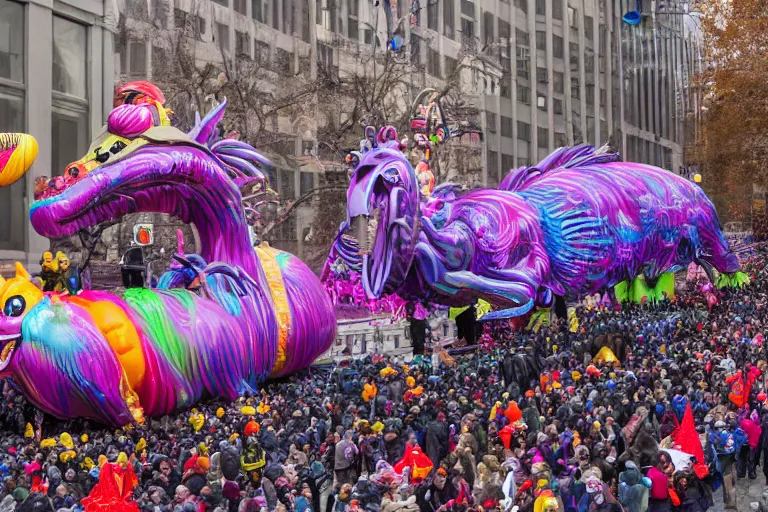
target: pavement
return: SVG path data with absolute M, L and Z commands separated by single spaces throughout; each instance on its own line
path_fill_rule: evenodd
M 746 479 L 738 479 L 736 483 L 737 507 L 737 512 L 752 512 L 750 505 L 751 502 L 758 502 L 766 485 L 766 480 L 761 467 L 757 467 L 757 479 L 753 480 Z M 716 512 L 724 512 L 723 492 L 721 487 L 715 494 L 715 504 L 712 510 Z

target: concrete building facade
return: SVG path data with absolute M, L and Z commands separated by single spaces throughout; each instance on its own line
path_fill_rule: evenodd
M 26 176 L 11 187 L 0 188 L 0 261 L 21 261 L 34 267 L 43 251 L 48 250 L 49 242 L 35 233 L 28 221 L 36 177 L 60 174 L 68 163 L 81 157 L 88 148 L 92 135 L 99 131 L 111 106 L 114 77 L 114 54 L 112 34 L 105 27 L 105 2 L 98 0 L 0 0 L 0 132 L 19 131 L 30 133 L 37 138 L 40 150 L 36 161 Z
M 465 61 L 467 47 L 474 48 L 472 68 L 490 68 L 480 77 L 474 71 L 469 84 L 480 105 L 484 135 L 482 183 L 493 187 L 510 168 L 534 164 L 557 147 L 584 142 L 599 145 L 609 143 L 627 158 L 676 170 L 682 165 L 686 117 L 698 110 L 694 96 L 687 93 L 691 77 L 700 69 L 699 39 L 683 1 L 640 0 L 641 23 L 633 26 L 622 22 L 622 14 L 635 8 L 634 0 L 390 0 L 395 19 L 402 23 L 410 65 L 411 97 L 424 86 L 437 84 Z M 378 41 L 380 53 L 386 46 L 386 23 L 382 7 L 359 0 L 126 0 L 120 6 L 117 54 L 108 27 L 118 26 L 113 4 L 92 0 L 0 0 L 0 131 L 24 130 L 37 136 L 42 153 L 24 181 L 0 192 L 0 258 L 35 262 L 48 243 L 35 234 L 27 221 L 34 177 L 61 172 L 67 163 L 81 156 L 109 110 L 114 80 L 150 79 L 165 64 L 169 33 L 192 20 L 196 39 L 195 56 L 199 62 L 220 62 L 223 56 L 249 55 L 299 73 L 317 74 L 318 64 L 350 73 L 360 69 L 360 55 Z M 284 150 L 296 153 L 295 166 L 281 165 L 272 183 L 285 199 L 296 198 L 321 183 L 323 166 L 309 155 L 317 148 L 317 120 L 310 116 L 278 120 L 276 129 L 292 137 Z M 311 227 L 314 210 L 309 206 L 300 208 L 272 237 L 281 247 L 300 253 Z

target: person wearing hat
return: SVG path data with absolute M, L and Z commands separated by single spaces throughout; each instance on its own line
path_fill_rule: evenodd
M 341 440 L 336 443 L 335 448 L 334 470 L 335 484 L 337 488 L 346 484 L 352 485 L 357 482 L 358 474 L 357 470 L 359 455 L 359 450 L 353 440 L 354 434 L 351 430 L 346 430 Z

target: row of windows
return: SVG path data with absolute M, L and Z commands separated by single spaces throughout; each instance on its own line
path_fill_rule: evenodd
M 54 15 L 52 22 L 52 59 L 51 166 L 53 174 L 61 174 L 68 163 L 80 158 L 87 148 L 88 140 L 88 75 L 87 26 Z M 7 0 L 0 0 L 0 76 L 4 81 L 0 88 L 0 132 L 24 131 L 25 127 L 25 16 L 23 4 Z M 25 177 L 11 186 L 0 188 L 0 250 L 25 250 Z

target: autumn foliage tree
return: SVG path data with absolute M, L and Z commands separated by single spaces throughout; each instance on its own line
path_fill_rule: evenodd
M 700 79 L 705 92 L 701 154 L 704 171 L 704 186 L 715 202 L 724 220 L 745 220 L 750 212 L 753 185 L 764 186 L 768 183 L 768 78 L 768 0 L 711 0 L 702 21 L 709 67 Z

